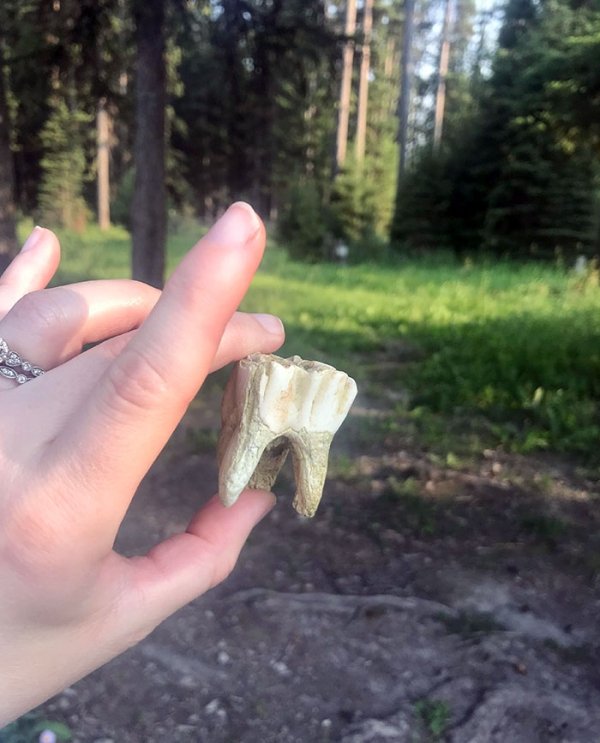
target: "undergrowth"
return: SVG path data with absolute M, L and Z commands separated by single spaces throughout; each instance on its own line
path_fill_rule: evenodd
M 356 375 L 361 390 L 372 394 L 409 392 L 408 405 L 402 403 L 404 413 L 416 414 L 419 421 L 439 419 L 438 429 L 447 431 L 445 422 L 459 417 L 483 420 L 494 441 L 509 449 L 526 452 L 542 449 L 575 453 L 596 462 L 600 427 L 600 289 L 573 276 L 569 271 L 551 265 L 503 262 L 460 263 L 448 257 L 397 260 L 383 265 L 342 266 L 331 264 L 306 265 L 292 261 L 273 243 L 243 305 L 244 310 L 278 313 L 285 322 L 288 338 L 282 353 L 296 353 L 334 363 Z M 59 277 L 61 281 L 129 275 L 129 238 L 120 227 L 103 234 L 94 228 L 81 235 L 63 234 L 63 261 Z M 169 239 L 169 271 L 203 230 L 187 223 Z

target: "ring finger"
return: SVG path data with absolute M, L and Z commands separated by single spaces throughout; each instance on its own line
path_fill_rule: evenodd
M 0 337 L 23 359 L 46 370 L 57 366 L 80 353 L 85 344 L 99 341 L 138 328 L 158 299 L 159 291 L 139 282 L 123 280 L 109 281 L 92 281 L 28 293 L 17 302 L 0 323 Z

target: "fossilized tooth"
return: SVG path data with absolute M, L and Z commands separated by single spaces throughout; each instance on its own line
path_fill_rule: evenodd
M 304 360 L 297 356 L 285 359 L 273 355 L 253 354 L 237 364 L 224 392 L 222 407 L 222 426 L 218 447 L 219 469 L 219 497 L 226 506 L 232 505 L 246 487 L 270 490 L 290 450 L 292 454 L 296 484 L 296 493 L 293 504 L 301 515 L 313 516 L 321 499 L 327 471 L 329 449 L 334 435 L 347 415 L 357 392 L 356 383 L 346 374 L 326 364 Z

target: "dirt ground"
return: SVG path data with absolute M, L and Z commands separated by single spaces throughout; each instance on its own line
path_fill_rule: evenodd
M 276 508 L 252 535 L 236 569 L 226 583 L 173 616 L 140 645 L 44 705 L 43 716 L 69 724 L 77 743 L 311 743 L 335 741 L 354 743 L 450 741 L 454 743 L 598 743 L 600 739 L 600 652 L 598 647 L 600 604 L 600 519 L 598 485 L 566 462 L 518 457 L 491 450 L 470 465 L 442 465 L 411 436 L 387 434 L 385 404 L 358 400 L 344 433 L 334 444 L 334 461 L 320 510 L 312 521 L 299 517 L 291 507 L 292 476 L 286 475 L 275 490 L 283 494 Z M 215 383 L 190 413 L 138 493 L 118 539 L 119 550 L 138 553 L 185 526 L 190 516 L 216 489 L 215 438 L 219 392 Z

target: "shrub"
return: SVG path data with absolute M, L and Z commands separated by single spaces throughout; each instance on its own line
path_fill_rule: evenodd
M 126 170 L 117 187 L 115 194 L 111 203 L 111 219 L 114 223 L 122 225 L 128 228 L 130 227 L 130 219 L 131 205 L 133 193 L 135 172 L 133 167 Z
M 52 111 L 41 133 L 41 139 L 45 154 L 41 160 L 42 178 L 39 195 L 39 207 L 41 214 L 41 221 L 49 225 L 81 231 L 85 228 L 88 214 L 83 196 L 83 186 L 86 175 L 86 166 L 84 150 L 84 127 L 90 124 L 90 116 L 76 110 L 70 111 L 64 101 L 59 99 L 52 102 Z
M 327 211 L 323 204 L 322 197 L 316 182 L 312 180 L 303 180 L 294 185 L 289 191 L 287 203 L 281 213 L 278 224 L 279 235 L 292 258 L 312 262 L 316 262 L 327 257 L 331 241 L 328 225 L 328 218 Z

